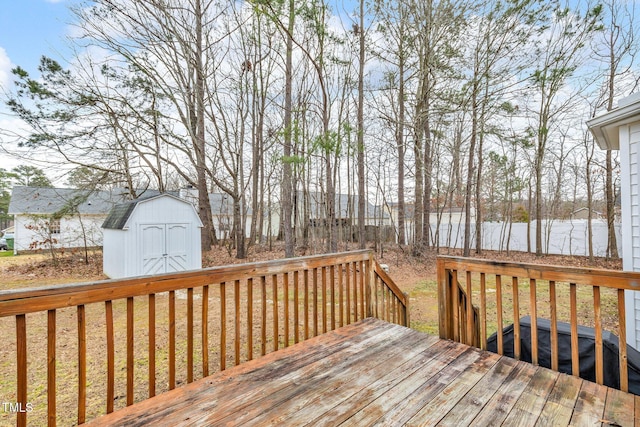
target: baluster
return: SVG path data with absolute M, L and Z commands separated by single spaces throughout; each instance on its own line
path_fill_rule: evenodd
M 86 420 L 86 328 L 85 305 L 77 305 L 77 321 L 78 343 L 78 424 L 83 424 Z
M 290 323 L 289 314 L 289 273 L 284 271 L 283 276 L 283 306 L 284 314 L 283 318 L 284 326 L 283 330 L 284 338 L 284 346 L 285 348 L 289 346 L 289 321 Z
M 48 310 L 47 323 L 47 396 L 48 418 L 48 425 L 52 426 L 56 426 L 56 310 Z
M 321 299 L 322 309 L 322 332 L 323 334 L 327 332 L 327 286 L 326 267 L 321 267 L 322 291 Z
M 343 291 L 344 293 L 343 284 L 343 264 L 338 264 L 338 281 L 339 303 L 339 325 L 340 327 L 344 326 L 344 316 Z
M 169 368 L 169 390 L 174 389 L 176 384 L 176 363 L 175 359 L 176 349 L 176 340 L 175 317 L 175 291 L 170 291 L 169 294 L 169 351 L 168 360 Z
M 364 266 L 364 262 L 361 260 L 359 263 L 360 275 L 359 273 L 360 278 L 359 282 L 360 286 L 360 293 L 361 303 L 360 308 L 361 312 L 360 314 L 360 318 L 363 319 L 366 317 L 365 313 L 366 299 L 364 286 L 365 276 Z
M 317 268 L 314 268 L 313 271 L 313 335 L 314 337 L 318 335 L 318 279 Z
M 247 319 L 247 360 L 253 360 L 253 278 L 249 278 L 247 281 L 247 300 L 248 304 Z
M 346 287 L 345 291 L 346 295 L 346 323 L 348 326 L 351 322 L 351 297 L 350 292 L 351 294 L 350 285 L 350 263 L 344 263 L 346 282 Z
M 273 273 L 272 278 L 272 282 L 273 304 L 273 333 L 274 351 L 277 351 L 279 347 L 279 333 L 278 316 L 279 318 L 278 311 L 278 282 L 277 275 Z
M 503 355 L 504 353 L 503 320 L 502 295 L 502 291 L 501 276 L 496 274 L 496 296 L 497 330 L 497 346 L 498 354 Z
M 550 298 L 551 330 L 550 342 L 551 346 L 551 369 L 558 372 L 559 365 L 558 367 L 559 362 L 558 361 L 559 357 L 558 350 L 558 339 L 557 316 L 557 308 L 556 285 L 556 281 L 549 281 Z
M 220 371 L 224 371 L 226 368 L 226 282 L 222 281 L 220 284 Z
M 386 316 L 385 320 L 389 322 L 391 321 L 391 293 L 389 289 L 385 286 L 384 285 L 383 290 L 385 297 L 385 306 Z
M 240 357 L 241 353 L 240 346 L 241 342 L 240 333 L 241 324 L 240 323 L 241 318 L 240 295 L 240 280 L 236 279 L 234 282 L 234 306 L 235 310 L 234 339 L 234 360 L 236 366 L 240 364 Z
M 466 294 L 467 292 L 466 301 L 466 333 L 467 337 L 466 344 L 470 346 L 473 345 L 474 326 L 474 318 L 472 298 L 472 282 L 471 271 L 466 271 Z
M 480 341 L 480 345 L 481 349 L 486 350 L 487 348 L 487 312 L 486 314 L 487 306 L 486 283 L 486 277 L 485 273 L 480 273 L 480 311 L 481 311 L 480 315 L 481 319 L 480 330 L 481 337 Z
M 454 335 L 453 340 L 457 342 L 461 342 L 460 310 L 460 292 L 458 284 L 458 279 L 457 270 L 451 270 L 451 293 L 453 300 L 453 327 Z
M 531 344 L 532 364 L 538 365 L 538 340 L 537 317 L 537 284 L 535 279 L 530 279 L 530 301 L 531 323 Z
M 113 412 L 114 408 L 115 390 L 115 356 L 114 331 L 113 312 L 112 301 L 109 300 L 105 302 L 106 331 L 107 355 L 107 400 L 106 404 L 107 408 L 106 412 L 109 413 Z
M 26 317 L 24 314 L 16 315 L 16 321 L 17 375 L 17 402 L 21 408 L 26 408 L 27 400 L 27 344 L 26 321 Z M 24 410 L 17 413 L 17 426 L 26 426 L 27 422 L 27 414 Z
M 354 305 L 354 321 L 358 321 L 358 313 L 359 315 L 358 306 L 358 295 L 357 274 L 357 266 L 356 262 L 352 262 L 352 273 L 353 285 L 354 299 L 353 297 Z
M 194 324 L 194 309 L 193 292 L 193 288 L 188 288 L 187 291 L 187 383 L 193 382 L 193 376 L 194 366 L 193 362 L 194 340 L 194 330 L 193 332 Z
M 204 285 L 202 291 L 202 323 L 201 327 L 202 343 L 202 361 L 203 377 L 209 376 L 209 364 L 208 333 L 208 329 L 209 299 L 209 285 Z
M 571 342 L 572 364 L 572 373 L 575 377 L 580 375 L 579 360 L 579 341 L 577 324 L 578 326 L 577 309 L 577 287 L 575 283 L 570 283 L 570 308 L 571 330 Z
M 299 282 L 299 271 L 295 270 L 293 278 L 294 284 L 294 343 L 298 344 L 299 340 Z
M 148 387 L 148 393 L 149 397 L 155 396 L 155 382 L 156 378 L 155 369 L 155 329 L 156 331 L 155 323 L 156 319 L 155 318 L 155 294 L 149 294 L 148 297 L 148 356 L 149 360 L 148 373 L 149 380 Z
M 305 340 L 309 338 L 309 285 L 308 270 L 304 269 L 304 308 L 303 312 L 304 316 L 304 338 Z
M 267 321 L 267 310 L 266 303 L 267 305 L 266 288 L 266 276 L 261 276 L 261 295 L 262 299 L 261 312 L 261 354 L 263 357 L 266 353 L 266 345 L 267 337 L 266 333 Z
M 396 294 L 391 293 L 392 297 L 392 307 L 393 319 L 393 323 L 397 323 L 397 312 L 398 306 L 397 301 L 398 303 L 397 297 L 394 295 Z
M 521 338 L 519 307 L 519 286 L 517 277 L 512 277 L 513 310 L 513 314 L 514 348 L 513 347 L 515 360 L 520 360 L 521 354 L 521 347 L 520 336 Z
M 603 353 L 602 330 L 601 307 L 601 301 L 600 286 L 594 286 L 593 289 L 594 314 L 595 330 L 595 359 L 596 383 L 603 384 L 604 379 L 603 362 Z
M 384 288 L 377 275 L 373 286 L 374 291 L 373 292 L 374 303 L 375 309 L 375 313 L 376 319 L 379 319 L 380 317 L 378 306 L 380 303 L 378 300 L 378 294 L 383 293 L 381 292 L 385 289 Z
M 127 331 L 127 359 L 126 363 L 127 367 L 127 392 L 126 396 L 127 406 L 134 404 L 134 301 L 133 297 L 127 297 L 127 321 L 126 325 Z
M 331 265 L 329 268 L 330 292 L 331 292 L 330 297 L 330 302 L 331 306 L 330 311 L 331 320 L 330 325 L 331 330 L 335 329 L 336 322 L 335 309 L 335 266 Z

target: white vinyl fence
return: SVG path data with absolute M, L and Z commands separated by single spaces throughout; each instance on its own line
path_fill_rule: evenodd
M 588 256 L 588 233 L 587 220 L 575 220 L 565 221 L 556 220 L 542 222 L 543 253 L 550 254 Z M 517 223 L 487 222 L 483 224 L 482 237 L 482 249 L 501 251 L 510 250 L 527 252 L 527 223 Z M 437 228 L 432 224 L 431 229 L 433 239 L 437 237 L 440 247 L 463 248 L 464 238 L 464 223 L 459 223 L 442 224 Z M 592 223 L 594 256 L 606 257 L 607 241 L 607 225 L 605 220 L 594 220 Z M 619 256 L 622 257 L 622 249 L 620 231 L 620 224 L 616 223 L 616 233 Z M 535 243 L 536 223 L 532 222 L 530 231 L 532 251 L 535 251 Z M 475 249 L 475 224 L 471 225 L 471 247 Z

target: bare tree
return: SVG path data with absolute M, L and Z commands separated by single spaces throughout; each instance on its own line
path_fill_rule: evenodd
M 605 21 L 602 36 L 594 50 L 596 59 L 606 65 L 606 74 L 603 80 L 603 89 L 596 108 L 603 107 L 608 111 L 613 109 L 615 96 L 618 91 L 618 79 L 628 73 L 634 62 L 637 45 L 634 28 L 634 15 L 629 9 L 630 5 L 610 0 L 604 2 Z M 608 236 L 607 249 L 607 256 L 614 258 L 619 258 L 615 230 L 615 192 L 613 176 L 614 164 L 612 150 L 607 150 L 606 154 L 605 169 L 606 176 L 605 187 L 606 211 Z
M 202 230 L 202 248 L 207 251 L 215 240 L 208 192 L 208 177 L 211 172 L 206 162 L 205 81 L 215 63 L 216 43 L 228 35 L 223 33 L 216 33 L 216 18 L 224 14 L 224 10 L 215 8 L 214 2 L 207 0 L 191 0 L 183 6 L 159 3 L 152 0 L 143 0 L 133 3 L 117 0 L 98 0 L 90 8 L 74 8 L 84 38 L 115 55 L 115 59 L 123 60 L 136 71 L 144 75 L 171 104 L 188 142 L 180 147 L 186 161 L 191 165 L 192 173 L 182 173 L 184 178 L 193 180 L 198 191 L 198 204 L 199 214 L 204 226 Z
M 558 117 L 560 113 L 571 107 L 574 101 L 573 97 L 561 99 L 559 96 L 567 81 L 586 58 L 584 54 L 584 45 L 598 28 L 602 7 L 588 7 L 583 17 L 577 10 L 572 10 L 567 6 L 556 5 L 553 16 L 549 23 L 549 28 L 540 35 L 541 39 L 534 53 L 539 59 L 531 76 L 530 81 L 539 100 L 537 104 L 535 132 L 536 140 L 534 164 L 535 184 L 536 246 L 535 252 L 537 256 L 543 255 L 542 232 L 543 204 L 543 172 L 548 145 L 553 125 L 557 126 Z

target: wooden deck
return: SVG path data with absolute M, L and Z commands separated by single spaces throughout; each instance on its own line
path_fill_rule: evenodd
M 181 425 L 355 425 L 499 425 L 586 425 L 625 426 L 640 425 L 640 398 L 590 382 L 415 331 L 410 329 L 370 318 L 226 370 L 94 420 L 90 425 Z

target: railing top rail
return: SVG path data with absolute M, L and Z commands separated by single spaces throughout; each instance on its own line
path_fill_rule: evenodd
M 374 262 L 374 268 L 376 273 L 399 300 L 405 305 L 407 303 L 405 294 L 402 291 L 395 283 L 385 270 L 383 270 L 378 262 Z
M 143 276 L 125 279 L 115 279 L 84 283 L 57 285 L 35 288 L 0 291 L 0 317 L 16 315 L 98 302 L 145 295 L 218 283 L 230 280 L 235 280 L 299 270 L 311 269 L 337 263 L 344 263 L 370 259 L 370 249 L 300 257 L 213 267 L 199 270 L 151 276 Z
M 640 290 L 640 272 L 631 272 L 615 270 L 560 266 L 545 264 L 517 263 L 483 259 L 448 256 L 437 256 L 437 262 L 441 268 L 471 271 L 542 280 L 565 282 L 619 289 Z

